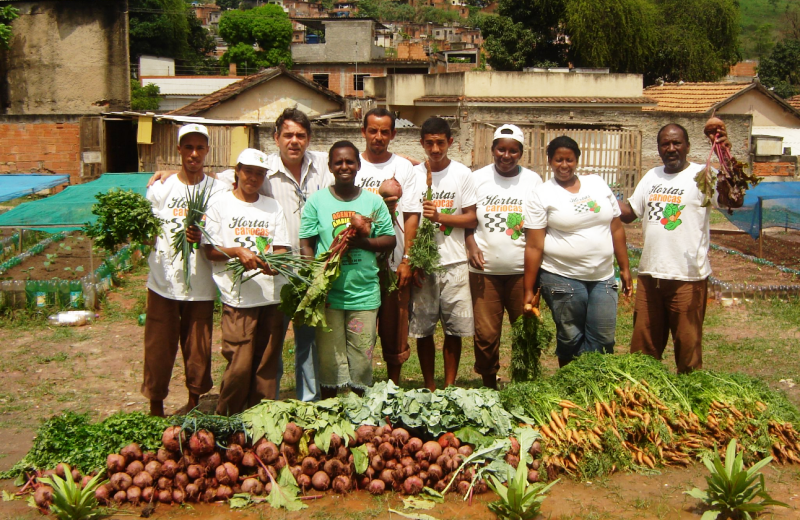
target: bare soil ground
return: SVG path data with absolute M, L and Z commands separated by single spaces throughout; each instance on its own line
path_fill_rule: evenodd
M 92 241 L 81 234 L 68 235 L 63 241 L 52 243 L 45 248 L 43 252 L 30 258 L 6 272 L 2 274 L 2 279 L 13 280 L 50 280 L 56 278 L 62 280 L 72 280 L 79 279 L 91 272 L 101 264 L 103 258 L 98 258 L 96 254 L 91 256 Z
M 28 451 L 40 420 L 65 410 L 88 412 L 99 420 L 116 411 L 147 411 L 147 404 L 140 394 L 142 331 L 135 318 L 144 311 L 146 269 L 123 276 L 123 286 L 111 292 L 97 322 L 81 328 L 51 328 L 36 314 L 18 315 L 15 320 L 0 320 L 0 472 L 10 467 Z M 797 300 L 790 302 L 762 302 L 725 308 L 713 303 L 709 306 L 704 337 L 705 367 L 716 370 L 744 372 L 764 379 L 771 387 L 785 391 L 797 406 L 800 402 L 800 355 L 800 313 Z M 618 474 L 591 482 L 561 481 L 543 504 L 544 519 L 699 519 L 698 501 L 681 493 L 696 486 L 704 487 L 705 468 L 700 465 L 684 470 L 666 470 L 647 475 Z M 396 517 L 388 508 L 403 510 L 400 496 L 375 497 L 360 492 L 346 497 L 331 495 L 309 503 L 309 508 L 296 514 L 273 510 L 264 505 L 238 513 L 222 505 L 158 508 L 153 518 L 259 518 L 363 519 Z M 718 279 L 767 285 L 788 282 L 794 278 L 773 268 L 759 266 L 740 257 L 712 252 L 714 274 Z M 772 496 L 791 505 L 789 509 L 775 508 L 760 518 L 800 519 L 800 466 L 772 466 L 764 472 Z M 469 505 L 454 496 L 426 513 L 438 519 L 494 518 L 484 505 L 495 498 L 488 493 Z M 632 302 L 621 300 L 618 313 L 617 352 L 625 352 L 630 339 Z M 184 404 L 186 398 L 181 361 L 175 364 L 167 410 L 172 411 Z M 465 342 L 457 385 L 478 386 L 481 380 L 472 371 L 473 358 L 470 342 Z M 37 518 L 40 514 L 18 501 L 0 503 L 0 519 Z M 294 395 L 292 342 L 288 340 L 284 350 L 285 374 L 281 384 L 284 398 Z M 799 255 L 777 235 L 773 240 L 782 246 L 772 249 L 773 237 L 766 241 L 776 263 L 787 265 Z M 417 358 L 414 353 L 404 368 L 403 387 L 421 387 Z M 214 330 L 214 380 L 218 382 L 225 364 L 219 352 L 219 327 Z M 506 380 L 510 344 L 503 338 L 501 379 Z M 214 409 L 216 388 L 201 403 L 205 412 Z M 628 242 L 635 245 L 641 240 L 636 227 L 628 226 Z M 556 370 L 555 358 L 548 354 L 543 361 L 548 374 Z M 376 356 L 375 379 L 386 379 L 385 368 Z M 138 516 L 139 510 L 126 508 L 110 517 Z M 0 489 L 14 491 L 12 482 L 0 480 Z M 713 241 L 733 248 L 737 244 L 713 237 Z M 437 376 L 441 385 L 442 367 L 437 365 Z M 664 363 L 675 366 L 667 352 Z

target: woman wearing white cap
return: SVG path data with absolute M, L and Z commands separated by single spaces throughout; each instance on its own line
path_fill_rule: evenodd
M 277 391 L 277 369 L 282 349 L 282 316 L 277 309 L 284 277 L 274 277 L 275 273 L 257 256 L 257 252 L 280 253 L 288 251 L 290 244 L 283 210 L 274 198 L 258 194 L 266 177 L 267 155 L 257 149 L 246 149 L 239 155 L 235 171 L 234 189 L 219 196 L 209 210 L 206 229 L 212 243 L 204 245 L 205 255 L 212 261 L 213 277 L 220 291 L 223 308 L 221 324 L 222 334 L 222 353 L 228 362 L 222 380 L 216 414 L 231 415 L 255 405 L 265 398 L 273 399 Z M 233 275 L 227 268 L 229 258 L 238 258 L 247 270 L 243 278 L 254 277 L 240 284 L 234 284 Z
M 499 347 L 504 310 L 506 310 L 512 323 L 523 313 L 523 285 L 525 238 L 523 226 L 523 210 L 533 190 L 543 182 L 538 174 L 519 165 L 524 146 L 524 135 L 519 127 L 512 125 L 503 125 L 495 131 L 492 147 L 493 163 L 473 173 L 478 202 L 476 208 L 478 225 L 472 233 L 467 232 L 466 243 L 469 260 L 469 275 L 475 327 L 474 343 L 475 359 L 475 371 L 482 376 L 484 386 L 496 389 L 499 367 Z

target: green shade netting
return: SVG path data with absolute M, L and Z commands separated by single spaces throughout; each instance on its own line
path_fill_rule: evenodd
M 0 203 L 27 195 L 32 194 L 45 189 L 68 183 L 70 178 L 69 175 L 48 175 L 26 174 L 4 174 L 0 176 Z
M 93 205 L 97 202 L 95 195 L 115 188 L 132 191 L 145 195 L 147 182 L 153 173 L 108 173 L 91 182 L 67 187 L 61 192 L 48 198 L 22 204 L 0 216 L 0 227 L 14 227 L 52 232 L 78 230 L 88 222 L 94 222 L 97 217 L 91 213 Z

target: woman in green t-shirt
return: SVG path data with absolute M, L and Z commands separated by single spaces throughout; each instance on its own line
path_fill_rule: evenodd
M 348 253 L 342 261 L 341 274 L 334 282 L 327 298 L 326 319 L 330 331 L 318 326 L 316 341 L 319 353 L 320 369 L 318 373 L 322 399 L 335 396 L 338 389 L 348 386 L 358 392 L 372 385 L 372 357 L 376 339 L 376 326 L 377 312 L 380 305 L 380 291 L 376 253 L 393 250 L 396 241 L 390 215 L 382 198 L 357 186 L 355 181 L 360 165 L 359 150 L 350 141 L 338 141 L 329 150 L 329 168 L 335 179 L 334 184 L 327 189 L 319 190 L 310 196 L 303 209 L 299 236 L 302 255 L 314 256 L 329 249 L 334 238 L 350 225 L 350 217 L 358 213 L 372 219 L 370 238 L 352 236 L 348 241 Z

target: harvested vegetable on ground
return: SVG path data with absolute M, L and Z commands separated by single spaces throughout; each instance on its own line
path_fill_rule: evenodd
M 328 294 L 334 282 L 340 274 L 342 260 L 348 252 L 348 239 L 353 236 L 370 237 L 372 218 L 357 214 L 350 218 L 350 223 L 347 228 L 336 236 L 328 250 L 318 254 L 314 262 L 307 267 L 300 270 L 297 277 L 292 278 L 281 290 L 281 302 L 279 306 L 280 310 L 293 318 L 294 323 L 299 326 L 304 325 L 314 327 L 321 325 L 327 330 L 327 325 L 325 317 L 325 308 Z
M 728 213 L 733 214 L 732 207 L 739 207 L 743 201 L 747 189 L 758 184 L 763 179 L 745 171 L 747 164 L 737 160 L 731 153 L 731 144 L 727 138 L 727 133 L 724 122 L 716 117 L 711 117 L 704 127 L 704 133 L 712 141 L 711 148 L 705 168 L 696 175 L 695 179 L 698 188 L 704 196 L 702 207 L 709 207 L 719 184 L 727 185 L 728 192 L 728 199 L 737 205 L 728 207 Z M 711 158 L 713 154 L 718 158 L 720 168 L 717 173 L 711 166 Z
M 409 265 L 412 269 L 421 271 L 427 275 L 432 274 L 442 269 L 441 262 L 441 257 L 436 240 L 436 236 L 437 228 L 431 220 L 427 218 L 423 218 L 420 224 L 415 238 L 409 251 Z M 427 190 L 425 196 L 425 200 L 432 201 L 432 173 L 429 161 L 426 161 L 427 177 Z
M 153 214 L 152 205 L 145 197 L 131 190 L 125 191 L 117 189 L 112 189 L 105 193 L 99 193 L 95 196 L 98 202 L 92 206 L 92 213 L 98 217 L 94 224 L 86 224 L 83 229 L 87 236 L 94 240 L 94 244 L 110 252 L 114 252 L 119 246 L 131 242 L 147 245 L 152 244 L 160 232 L 162 223 L 160 219 Z
M 182 228 L 174 234 L 172 244 L 173 252 L 173 261 L 179 254 L 183 262 L 184 284 L 191 289 L 191 279 L 190 259 L 198 245 L 188 242 L 185 230 L 194 226 L 198 228 L 209 243 L 213 243 L 204 229 L 203 222 L 211 198 L 214 194 L 213 189 L 214 182 L 207 179 L 201 185 L 187 186 L 186 203 L 186 214 Z
M 512 352 L 510 365 L 512 381 L 517 382 L 533 380 L 539 378 L 541 374 L 541 365 L 540 358 L 542 353 L 550 344 L 553 338 L 553 333 L 545 325 L 537 311 L 533 316 L 520 316 L 512 326 Z

